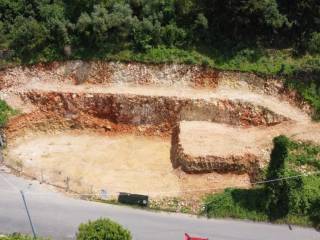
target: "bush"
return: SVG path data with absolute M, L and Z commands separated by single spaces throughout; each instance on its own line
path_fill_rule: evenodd
M 264 203 L 260 200 L 265 198 L 265 193 L 263 188 L 258 188 L 256 189 L 226 189 L 223 193 L 211 195 L 206 198 L 205 203 L 205 212 L 208 217 L 229 217 L 245 219 L 249 219 L 259 221 L 264 221 L 268 219 L 265 213 L 264 208 Z
M 13 233 L 13 234 L 6 236 L 0 236 L 0 240 L 44 240 L 44 238 L 38 238 L 34 239 L 32 236 L 20 234 L 21 233 Z
M 315 227 L 320 230 L 320 198 L 316 201 L 315 201 L 312 207 L 313 210 L 311 214 L 311 218 Z
M 0 127 L 3 127 L 6 123 L 9 117 L 15 113 L 15 111 L 9 106 L 8 106 L 6 102 L 2 100 L 0 100 Z
M 99 219 L 95 221 L 89 221 L 89 222 L 85 224 L 81 224 L 79 227 L 77 235 L 77 240 L 131 240 L 132 238 L 130 232 L 124 228 L 120 225 L 108 219 Z
M 312 54 L 319 54 L 320 52 L 320 32 L 315 32 L 311 34 L 311 37 L 308 43 L 308 51 Z

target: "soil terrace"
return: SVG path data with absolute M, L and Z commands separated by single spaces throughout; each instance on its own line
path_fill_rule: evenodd
M 249 103 L 267 109 L 275 115 L 277 114 L 292 120 L 301 121 L 307 121 L 309 118 L 307 114 L 295 107 L 284 101 L 280 101 L 276 97 L 263 94 L 259 94 L 248 91 L 227 88 L 207 89 L 196 89 L 188 87 L 181 87 L 141 86 L 108 86 L 108 87 L 89 84 L 77 85 L 72 85 L 62 84 L 58 85 L 48 84 L 43 85 L 39 83 L 25 85 L 21 92 L 31 91 L 40 92 L 50 92 L 73 93 L 102 94 L 131 96 L 160 97 L 180 99 L 201 100 L 216 102 L 219 100 L 240 101 L 238 102 Z
M 183 170 L 190 172 L 209 172 L 213 171 L 222 172 L 250 173 L 252 176 L 268 162 L 270 152 L 272 148 L 272 139 L 277 136 L 283 134 L 298 140 L 320 142 L 320 137 L 319 124 L 301 122 L 303 123 L 290 122 L 282 123 L 275 126 L 265 127 L 244 127 L 200 121 L 182 121 L 175 129 L 174 133 L 175 139 L 173 148 L 172 159 L 176 166 L 182 166 Z

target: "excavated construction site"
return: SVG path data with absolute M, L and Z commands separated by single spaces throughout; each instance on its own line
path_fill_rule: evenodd
M 11 118 L 4 130 L 7 146 L 4 150 L 4 163 L 21 174 L 78 193 L 91 193 L 105 189 L 108 193 L 127 192 L 147 194 L 153 197 L 169 197 L 193 195 L 202 195 L 209 192 L 216 192 L 228 187 L 250 187 L 260 169 L 268 163 L 274 137 L 283 134 L 298 140 L 320 142 L 320 125 L 311 121 L 312 110 L 299 96 L 295 91 L 287 89 L 281 81 L 273 78 L 262 78 L 253 74 L 234 72 L 224 72 L 197 66 L 167 64 L 169 65 L 151 65 L 132 63 L 68 61 L 58 63 L 42 64 L 26 67 L 8 68 L 0 72 L 0 97 L 14 108 L 19 110 L 19 114 Z

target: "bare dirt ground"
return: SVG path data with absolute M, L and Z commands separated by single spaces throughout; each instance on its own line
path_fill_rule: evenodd
M 320 144 L 320 124 L 309 122 L 287 122 L 279 124 L 275 126 L 265 127 L 239 127 L 210 122 L 198 121 L 182 121 L 180 124 L 180 142 L 186 153 L 195 156 L 215 155 L 219 156 L 238 155 L 240 156 L 246 153 L 250 153 L 258 156 L 266 161 L 269 159 L 269 155 L 272 147 L 272 140 L 274 137 L 282 134 L 297 140 L 310 141 Z
M 223 156 L 230 154 L 239 154 L 251 152 L 257 155 L 263 163 L 267 163 L 272 145 L 272 138 L 280 134 L 284 134 L 299 140 L 316 142 L 320 144 L 320 124 L 312 122 L 306 110 L 294 103 L 290 96 L 279 96 L 278 86 L 273 86 L 271 90 L 266 91 L 263 80 L 253 76 L 243 76 L 249 79 L 244 82 L 228 73 L 216 80 L 214 73 L 205 77 L 205 82 L 200 88 L 192 87 L 195 79 L 190 78 L 191 70 L 164 74 L 161 69 L 153 69 L 151 83 L 148 74 L 143 74 L 134 67 L 130 70 L 122 69 L 120 75 L 114 74 L 111 79 L 104 73 L 93 72 L 92 78 L 82 81 L 72 81 L 77 72 L 65 76 L 65 69 L 60 73 L 52 73 L 50 69 L 44 70 L 37 66 L 32 69 L 14 69 L 0 75 L 0 98 L 5 100 L 15 108 L 20 109 L 22 113 L 34 113 L 39 110 L 35 105 L 21 98 L 21 93 L 28 92 L 59 92 L 71 94 L 78 93 L 89 95 L 100 93 L 123 95 L 179 98 L 196 100 L 201 99 L 214 102 L 220 99 L 227 100 L 237 100 L 263 107 L 288 119 L 288 120 L 274 126 L 251 127 L 243 128 L 210 122 L 191 122 L 185 123 L 181 135 L 184 150 L 190 154 L 199 155 L 217 154 Z M 139 136 L 132 134 L 125 134 L 120 131 L 115 134 L 102 134 L 89 129 L 79 130 L 48 131 L 42 132 L 33 131 L 26 129 L 25 134 L 8 140 L 5 158 L 7 164 L 21 169 L 24 173 L 46 182 L 66 188 L 68 177 L 71 190 L 79 192 L 95 192 L 105 188 L 111 194 L 121 191 L 147 194 L 154 196 L 179 196 L 196 192 L 211 192 L 220 190 L 226 187 L 249 187 L 249 174 L 209 173 L 188 174 L 179 169 L 174 169 L 170 160 L 170 138 L 162 138 L 154 136 Z M 240 85 L 245 82 L 246 88 L 229 86 L 228 77 L 234 78 L 231 82 Z M 80 64 L 80 73 L 86 75 L 87 68 Z M 112 80 L 112 84 L 99 84 L 100 79 L 103 83 Z M 250 90 L 262 85 L 261 89 L 257 91 Z M 145 66 L 146 72 L 153 67 Z M 117 64 L 113 64 L 112 68 L 117 68 Z M 180 80 L 182 84 L 174 84 Z M 266 94 L 270 91 L 276 94 Z
M 201 193 L 211 191 L 218 191 L 228 186 L 235 186 L 244 187 L 248 186 L 249 180 L 246 174 L 241 175 L 212 173 L 195 175 L 185 173 L 178 169 L 173 169 L 170 160 L 170 140 L 153 137 L 146 137 L 130 135 L 109 136 L 91 132 L 67 131 L 53 134 L 41 133 L 31 133 L 10 142 L 6 150 L 6 160 L 8 164 L 23 168 L 23 172 L 40 180 L 67 188 L 66 178 L 70 178 L 69 187 L 74 191 L 82 193 L 95 193 L 104 188 L 110 194 L 115 196 L 119 191 L 147 194 L 153 197 L 174 196 L 180 196 L 192 193 Z

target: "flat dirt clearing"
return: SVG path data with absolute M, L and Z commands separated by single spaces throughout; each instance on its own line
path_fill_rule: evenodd
M 121 191 L 148 194 L 153 197 L 176 196 L 187 194 L 196 194 L 193 192 L 211 192 L 225 187 L 236 186 L 247 187 L 249 180 L 247 175 L 223 174 L 214 173 L 202 174 L 187 174 L 178 169 L 173 169 L 170 159 L 170 139 L 165 139 L 158 137 L 147 137 L 131 135 L 125 135 L 109 136 L 105 134 L 84 131 L 83 132 L 69 130 L 55 133 L 29 133 L 10 142 L 6 150 L 6 161 L 10 161 L 11 165 L 22 166 L 23 172 L 40 180 L 64 187 L 66 178 L 70 177 L 70 189 L 81 193 L 96 192 L 106 188 L 108 193 L 113 195 Z

